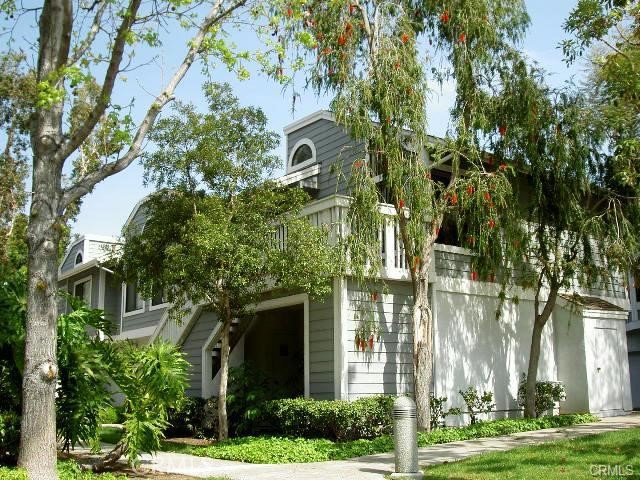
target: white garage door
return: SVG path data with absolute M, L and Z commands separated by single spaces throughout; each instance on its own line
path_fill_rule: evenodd
M 618 333 L 616 329 L 608 328 L 595 328 L 595 335 L 596 344 L 595 353 L 595 390 L 592 395 L 595 404 L 593 406 L 596 411 L 602 411 L 622 409 L 623 407 L 622 369 L 620 364 L 619 345 Z

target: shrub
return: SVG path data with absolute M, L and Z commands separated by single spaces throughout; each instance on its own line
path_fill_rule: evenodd
M 115 424 L 119 423 L 118 420 L 118 413 L 115 407 L 111 405 L 108 405 L 101 410 L 98 421 L 101 424 Z
M 566 393 L 563 384 L 559 382 L 545 381 L 536 381 L 535 402 L 535 409 L 537 418 L 545 412 L 554 408 L 556 402 L 566 399 Z M 523 372 L 518 390 L 518 404 L 524 407 L 526 400 L 526 386 L 527 378 Z
M 339 400 L 331 401 L 321 401 L 300 398 L 275 400 L 267 402 L 261 410 L 260 419 L 277 428 L 275 433 L 290 436 L 309 438 L 322 438 L 340 441 L 374 438 L 390 431 L 391 427 L 391 411 L 394 398 L 390 396 L 375 396 L 356 400 L 352 402 Z
M 430 393 L 430 423 L 431 429 L 435 429 L 444 426 L 445 422 L 447 416 L 455 415 L 459 415 L 462 413 L 460 408 L 455 407 L 445 411 L 444 407 L 448 399 L 447 397 L 437 397 Z
M 493 403 L 493 393 L 486 391 L 481 394 L 473 387 L 469 386 L 466 391 L 460 390 L 459 392 L 463 399 L 467 407 L 467 412 L 470 416 L 470 421 L 471 425 L 475 425 L 478 421 L 478 415 L 482 413 L 488 413 L 496 406 Z
M 0 464 L 9 465 L 16 464 L 18 451 L 20 435 L 20 416 L 14 412 L 11 411 L 7 412 L 0 412 Z
M 189 397 L 185 401 L 183 406 L 179 409 L 171 408 L 168 413 L 168 421 L 170 425 L 164 432 L 166 437 L 192 437 L 201 438 L 217 436 L 218 415 L 217 414 L 217 398 L 213 397 L 207 400 L 196 397 Z

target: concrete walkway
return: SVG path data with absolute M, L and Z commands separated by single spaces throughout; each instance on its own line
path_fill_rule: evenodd
M 204 458 L 184 454 L 161 452 L 154 456 L 143 455 L 141 467 L 161 472 L 182 474 L 205 478 L 210 477 L 225 477 L 235 480 L 344 480 L 380 480 L 394 470 L 394 453 L 377 454 L 344 461 L 335 461 L 300 464 L 253 464 Z M 558 428 L 518 433 L 506 436 L 463 441 L 431 446 L 419 449 L 419 463 L 423 466 L 458 460 L 474 455 L 483 453 L 508 450 L 516 447 L 550 441 L 574 438 L 585 435 L 601 433 L 627 428 L 640 427 L 640 413 L 631 415 L 605 418 L 599 422 L 563 428 Z

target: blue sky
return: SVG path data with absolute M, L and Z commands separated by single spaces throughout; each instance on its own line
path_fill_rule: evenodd
M 150 192 L 142 186 L 142 170 L 137 163 L 99 184 L 92 193 L 85 198 L 79 215 L 72 227 L 73 234 L 87 233 L 117 236 L 136 202 Z M 562 23 L 577 0 L 526 0 L 532 22 L 522 48 L 552 75 L 552 82 L 560 84 L 572 76 L 580 78 L 583 73 L 580 64 L 567 69 L 557 44 L 567 36 L 562 29 Z M 269 128 L 282 134 L 283 127 L 293 121 L 328 105 L 328 98 L 319 99 L 311 92 L 302 91 L 293 114 L 291 110 L 291 92 L 282 92 L 281 86 L 256 73 L 248 80 L 240 82 L 232 75 L 220 68 L 215 72 L 214 81 L 229 81 L 243 104 L 261 107 L 269 119 Z M 147 92 L 156 93 L 162 88 L 163 72 L 170 74 L 172 65 L 177 63 L 184 51 L 184 42 L 182 38 L 172 38 L 170 42 L 166 42 L 156 63 L 145 70 L 135 71 L 130 74 L 121 95 L 123 102 L 135 96 L 137 105 L 147 105 L 151 97 Z M 429 111 L 429 132 L 438 135 L 445 133 L 448 121 L 448 111 L 453 99 L 451 86 L 445 85 L 442 90 L 434 91 Z M 202 99 L 200 87 L 203 77 L 199 68 L 194 66 L 177 91 L 177 98 L 198 104 Z M 284 158 L 284 141 L 276 151 Z M 252 49 L 252 45 L 245 46 L 238 42 L 240 47 Z

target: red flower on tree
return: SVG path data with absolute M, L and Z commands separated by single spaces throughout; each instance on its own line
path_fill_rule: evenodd
M 473 185 L 468 185 L 467 188 L 467 192 L 470 196 L 471 195 L 474 193 L 474 189 Z
M 369 339 L 369 348 L 372 352 L 373 351 L 374 343 L 374 337 L 372 334 Z
M 448 23 L 450 19 L 450 15 L 448 11 L 449 10 L 444 10 L 440 16 L 440 19 L 442 23 Z
M 410 38 L 408 34 L 407 33 L 403 33 L 401 36 L 401 40 L 403 44 L 409 43 L 408 42 Z
M 498 131 L 499 129 L 499 133 L 501 136 L 505 136 L 507 131 L 507 126 L 505 125 L 500 125 Z
M 507 164 L 504 163 L 500 164 L 499 169 L 499 170 L 503 171 L 507 169 Z
M 490 193 L 486 192 L 485 191 L 484 197 L 485 201 L 489 202 L 491 199 L 491 197 Z
M 363 161 L 361 160 L 356 160 L 353 164 L 354 167 L 357 168 L 361 168 L 363 165 Z
M 332 53 L 332 49 L 330 47 L 326 47 L 320 52 L 324 55 L 328 55 Z
M 401 209 L 404 208 L 405 204 L 404 200 L 403 199 L 399 199 L 398 203 L 398 207 Z
M 478 272 L 476 271 L 472 271 L 471 274 L 471 280 L 473 281 L 477 281 L 478 279 Z
M 494 219 L 489 219 L 488 224 L 489 228 L 492 229 L 495 227 L 495 223 Z
M 357 9 L 357 5 L 353 4 L 350 4 L 349 7 L 349 14 L 352 15 L 353 15 L 356 9 Z
M 288 8 L 286 12 L 286 14 L 288 17 L 292 17 L 293 16 L 293 12 L 292 8 Z
M 458 38 L 459 42 L 461 43 L 465 43 L 466 41 L 466 37 L 465 33 L 461 33 Z
M 458 197 L 457 193 L 453 193 L 450 198 L 450 201 L 452 205 L 456 205 L 458 202 Z
M 346 43 L 346 37 L 344 35 L 340 35 L 338 38 L 338 43 L 340 46 L 344 46 Z

